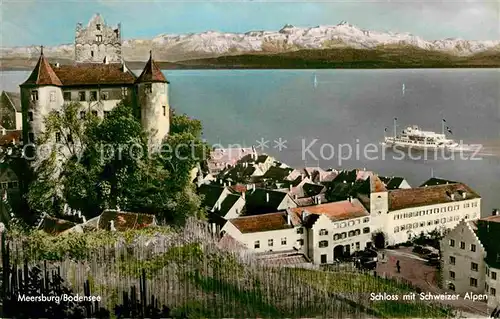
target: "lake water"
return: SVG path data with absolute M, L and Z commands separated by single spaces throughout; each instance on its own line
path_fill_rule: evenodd
M 415 70 L 195 70 L 176 70 L 164 72 L 170 82 L 170 99 L 172 107 L 201 120 L 204 126 L 204 136 L 210 143 L 237 144 L 245 146 L 257 145 L 257 140 L 269 141 L 265 151 L 291 166 L 315 166 L 351 169 L 365 167 L 387 176 L 404 176 L 412 186 L 418 186 L 433 175 L 437 177 L 464 182 L 483 196 L 483 215 L 489 214 L 494 207 L 500 207 L 500 69 L 419 69 Z M 414 124 L 437 132 L 441 132 L 441 120 L 445 118 L 455 140 L 470 144 L 483 144 L 480 154 L 474 156 L 457 154 L 453 159 L 429 154 L 427 159 L 405 156 L 384 151 L 378 144 L 384 138 L 384 128 L 387 127 L 387 134 L 393 134 L 393 117 L 398 117 L 398 129 Z M 0 89 L 18 90 L 18 84 L 27 78 L 29 72 L 1 72 Z M 286 147 L 278 151 L 276 142 L 281 138 Z M 373 150 L 366 153 L 368 143 Z M 338 155 L 341 147 L 343 151 L 342 158 Z M 309 148 L 314 139 L 318 140 Z

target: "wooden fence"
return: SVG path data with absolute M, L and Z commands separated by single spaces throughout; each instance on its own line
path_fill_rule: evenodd
M 59 285 L 60 294 L 62 285 L 68 288 L 68 293 L 102 298 L 98 303 L 84 303 L 78 306 L 83 308 L 83 317 L 121 317 L 152 318 L 169 316 L 173 317 L 236 318 L 301 318 L 308 317 L 345 318 L 378 317 L 382 316 L 369 299 L 369 292 L 377 290 L 383 292 L 389 288 L 397 291 L 407 289 L 408 285 L 387 280 L 380 280 L 371 275 L 361 276 L 365 282 L 343 280 L 338 282 L 329 282 L 328 272 L 280 267 L 268 267 L 260 262 L 250 253 L 242 251 L 225 251 L 218 247 L 217 242 L 204 227 L 194 223 L 178 233 L 136 239 L 130 243 L 123 241 L 86 252 L 79 258 L 48 262 L 37 257 L 36 246 L 28 245 L 23 237 L 6 241 L 2 238 L 2 297 L 14 298 L 20 293 L 27 293 L 27 280 L 36 268 L 43 276 L 28 292 L 38 294 L 49 291 L 49 284 Z M 338 278 L 344 278 L 342 272 Z M 344 272 L 354 276 L 352 272 Z M 64 281 L 61 285 L 59 277 Z

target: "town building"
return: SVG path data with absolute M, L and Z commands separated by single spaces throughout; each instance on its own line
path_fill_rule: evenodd
M 95 16 L 89 23 L 86 29 L 77 27 L 76 37 L 75 64 L 69 65 L 50 64 L 44 55 L 42 46 L 39 59 L 34 69 L 26 81 L 20 85 L 21 91 L 20 95 L 22 110 L 23 141 L 36 144 L 45 127 L 44 119 L 52 112 L 62 112 L 64 107 L 67 103 L 76 102 L 80 104 L 79 117 L 83 120 L 86 116 L 93 115 L 103 119 L 121 100 L 127 100 L 132 104 L 144 128 L 150 135 L 150 143 L 158 146 L 169 131 L 170 121 L 170 110 L 168 96 L 168 82 L 153 59 L 152 52 L 141 74 L 137 76 L 127 67 L 121 56 L 120 39 L 113 40 L 117 31 L 120 38 L 120 29 L 111 29 L 106 26 L 100 16 Z M 63 140 L 72 142 L 73 136 L 62 136 L 58 132 L 51 138 L 52 142 L 57 143 Z
M 323 264 L 332 263 L 336 260 L 349 255 L 355 251 L 359 251 L 371 246 L 370 215 L 359 200 L 355 199 L 340 202 L 314 205 L 307 207 L 290 208 L 283 211 L 258 215 L 244 216 L 229 220 L 222 229 L 222 235 L 229 235 L 256 253 L 302 253 L 315 264 Z
M 2 91 L 0 98 L 0 126 L 8 132 L 22 130 L 22 109 L 20 95 L 19 93 Z
M 461 219 L 474 220 L 480 218 L 481 206 L 481 197 L 469 187 L 462 183 L 453 183 L 402 189 L 388 190 L 379 178 L 375 177 L 370 180 L 371 193 L 369 197 L 364 198 L 365 204 L 369 207 L 373 222 L 373 231 L 382 233 L 385 240 L 381 245 L 391 245 L 403 243 L 418 235 L 435 230 L 451 229 L 457 225 Z
M 462 219 L 457 226 L 444 236 L 440 243 L 441 249 L 442 279 L 443 288 L 462 294 L 468 293 L 483 294 L 488 296 L 487 304 L 489 309 L 494 309 L 500 306 L 500 298 L 499 294 L 500 284 L 500 217 L 498 210 L 494 210 L 491 216 L 473 221 L 469 221 Z

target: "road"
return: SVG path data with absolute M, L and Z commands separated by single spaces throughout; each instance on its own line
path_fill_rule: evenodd
M 379 251 L 379 260 L 376 271 L 380 276 L 394 279 L 401 278 L 411 282 L 415 286 L 420 288 L 424 292 L 429 292 L 435 294 L 439 294 L 447 292 L 452 293 L 439 288 L 437 283 L 438 281 L 436 268 L 426 264 L 426 260 L 415 255 L 411 252 L 411 248 L 404 247 L 397 250 L 387 250 Z M 455 309 L 463 312 L 461 317 L 470 318 L 477 318 L 482 317 L 487 318 L 490 312 L 487 308 L 486 303 L 478 301 L 474 302 L 470 300 L 465 300 L 459 297 L 459 300 L 447 300 L 439 301 L 440 303 L 451 306 Z M 401 273 L 397 273 L 396 266 L 397 259 L 400 261 Z M 381 258 L 384 253 L 385 258 Z

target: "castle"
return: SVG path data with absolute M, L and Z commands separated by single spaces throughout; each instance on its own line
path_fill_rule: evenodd
M 44 119 L 51 111 L 61 111 L 67 103 L 76 102 L 82 104 L 78 116 L 83 120 L 87 114 L 93 114 L 103 119 L 121 100 L 126 99 L 132 103 L 144 129 L 151 134 L 151 145 L 159 145 L 165 136 L 169 134 L 170 120 L 170 111 L 168 95 L 168 87 L 169 83 L 152 58 L 152 52 L 141 74 L 137 76 L 127 67 L 122 57 L 120 25 L 116 28 L 108 27 L 98 13 L 91 19 L 86 28 L 83 28 L 81 22 L 77 24 L 75 39 L 75 63 L 71 65 L 50 64 L 44 55 L 42 46 L 37 64 L 28 79 L 20 85 L 21 96 L 23 143 L 36 143 L 37 139 L 44 131 Z M 52 139 L 57 143 L 62 139 L 59 132 Z M 67 136 L 65 140 L 72 140 L 72 136 Z

